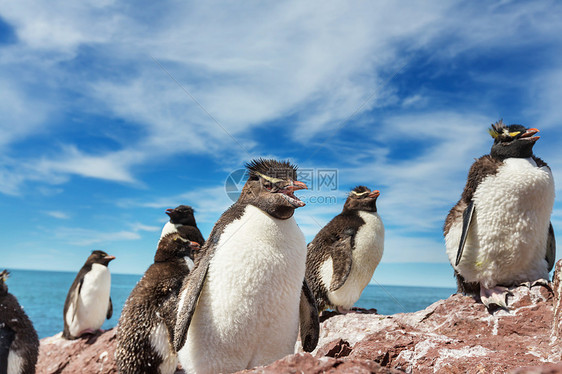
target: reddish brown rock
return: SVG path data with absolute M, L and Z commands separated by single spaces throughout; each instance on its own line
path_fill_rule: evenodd
M 547 364 L 543 366 L 539 367 L 529 367 L 517 369 L 511 372 L 510 374 L 562 374 L 562 364 Z
M 348 342 L 341 339 L 339 339 L 325 345 L 318 350 L 316 354 L 317 357 L 324 357 L 322 356 L 337 358 L 345 357 L 349 355 L 352 350 Z
M 270 365 L 240 372 L 246 374 L 255 373 L 253 374 L 282 373 L 302 373 L 313 374 L 328 373 L 326 374 L 345 373 L 368 374 L 370 373 L 379 374 L 399 374 L 404 372 L 393 369 L 385 368 L 371 360 L 344 360 L 328 357 L 316 358 L 308 353 L 299 353 L 297 354 L 288 356 Z
M 470 297 L 454 295 L 445 300 L 438 301 L 422 311 L 386 316 L 368 312 L 329 316 L 321 325 L 321 335 L 317 350 L 311 354 L 303 353 L 288 356 L 267 366 L 244 371 L 244 373 L 413 373 L 504 373 L 533 374 L 562 373 L 562 260 L 557 264 L 552 288 L 554 292 L 542 286 L 514 288 L 509 299 L 510 311 L 498 310 L 491 315 L 483 305 Z M 67 341 L 56 337 L 42 339 L 37 373 L 115 373 L 114 351 L 115 331 L 111 330 L 88 340 Z
M 543 287 L 520 287 L 513 290 L 514 296 L 510 298 L 510 311 L 499 310 L 491 314 L 471 297 L 456 295 L 438 302 L 420 312 L 388 316 L 368 315 L 343 315 L 330 318 L 323 325 L 319 347 L 332 342 L 336 337 L 346 341 L 352 346 L 348 359 L 374 360 L 384 366 L 409 372 L 490 373 L 504 373 L 516 368 L 535 365 L 540 366 L 548 362 L 559 362 L 561 358 L 561 348 L 557 340 L 551 336 L 553 317 L 553 297 L 551 292 Z
M 562 338 L 562 260 L 559 260 L 555 266 L 555 271 L 553 279 L 552 286 L 554 293 L 555 297 L 554 308 L 554 320 L 552 330 L 553 335 L 557 337 L 558 339 Z
M 40 340 L 40 349 L 38 361 L 36 369 L 37 374 L 80 373 L 117 373 L 117 370 L 114 358 L 115 348 L 115 329 L 111 329 L 103 333 L 99 333 L 90 337 L 73 340 L 67 340 L 62 338 L 60 334 L 47 338 Z

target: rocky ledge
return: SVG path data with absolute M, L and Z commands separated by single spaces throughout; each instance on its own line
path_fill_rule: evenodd
M 267 366 L 244 371 L 244 373 L 351 373 L 519 373 L 562 373 L 562 261 L 558 261 L 551 291 L 543 286 L 514 288 L 509 299 L 510 311 L 498 310 L 491 314 L 471 297 L 455 295 L 435 303 L 422 311 L 387 316 L 374 313 L 354 313 L 333 316 L 322 322 L 320 339 L 317 350 L 311 353 L 299 353 L 288 356 Z M 114 350 L 115 334 L 114 329 L 93 337 L 70 342 L 55 336 L 41 340 L 38 373 L 115 373 Z

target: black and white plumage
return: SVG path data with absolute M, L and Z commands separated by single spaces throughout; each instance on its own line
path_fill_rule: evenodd
M 67 339 L 75 339 L 87 333 L 93 333 L 100 328 L 105 320 L 111 318 L 113 311 L 110 295 L 111 281 L 111 276 L 108 267 L 109 262 L 116 258 L 100 250 L 94 250 L 78 273 L 69 290 L 66 298 L 63 313 L 64 324 L 63 337 Z
M 507 126 L 500 120 L 490 128 L 490 133 L 495 140 L 490 153 L 476 160 L 469 171 L 467 182 L 460 200 L 450 211 L 445 222 L 444 233 L 448 257 L 455 270 L 459 292 L 467 294 L 480 295 L 481 300 L 488 308 L 497 306 L 507 308 L 508 287 L 537 281 L 544 284 L 548 281 L 548 274 L 554 265 L 555 253 L 555 241 L 550 219 L 554 201 L 554 180 L 550 169 L 544 161 L 533 155 L 533 147 L 538 138 L 537 129 L 516 125 Z
M 14 296 L 8 292 L 8 288 L 6 283 L 9 273 L 5 270 L 0 273 L 0 373 L 17 374 L 31 374 L 35 373 L 35 366 L 37 361 L 39 349 L 39 340 L 32 323 Z
M 312 351 L 317 344 L 319 332 L 318 315 L 313 296 L 305 280 L 306 243 L 303 234 L 293 219 L 294 209 L 306 205 L 293 194 L 295 190 L 306 188 L 305 184 L 296 180 L 296 167 L 287 162 L 259 159 L 247 164 L 250 175 L 238 200 L 221 216 L 203 248 L 199 263 L 187 278 L 180 295 L 175 333 L 175 344 L 182 367 L 189 373 L 231 372 L 270 363 L 293 352 L 300 326 L 302 343 L 305 350 Z
M 384 225 L 377 212 L 376 201 L 381 192 L 371 190 L 364 186 L 359 186 L 351 191 L 344 205 L 343 211 L 324 226 L 308 246 L 306 278 L 316 298 L 318 309 L 335 308 L 339 311 L 346 312 L 358 300 L 363 290 L 371 280 L 372 276 L 382 257 L 384 249 Z
M 198 251 L 200 248 L 198 243 L 186 240 L 177 232 L 166 234 L 159 242 L 154 261 L 137 284 L 129 296 L 124 306 L 117 329 L 117 340 L 116 359 L 119 372 L 123 374 L 130 373 L 158 374 L 175 373 L 178 364 L 177 354 L 173 346 L 173 336 L 176 319 L 178 295 L 184 279 L 192 268 L 193 251 Z
M 166 235 L 170 233 L 179 232 L 184 239 L 197 242 L 202 247 L 205 241 L 203 236 L 197 226 L 194 215 L 194 211 L 192 207 L 185 205 L 180 205 L 173 209 L 167 209 L 166 213 L 170 218 L 168 222 L 163 227 L 160 240 Z

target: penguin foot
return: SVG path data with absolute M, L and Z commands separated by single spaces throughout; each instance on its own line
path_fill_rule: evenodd
M 533 287 L 538 286 L 542 286 L 546 288 L 550 291 L 552 291 L 552 289 L 550 285 L 550 282 L 546 279 L 538 279 L 534 281 L 533 282 L 529 281 L 521 283 L 520 286 L 525 286 L 529 288 L 530 289 Z
M 82 337 L 86 335 L 95 335 L 101 329 L 97 329 L 97 330 L 89 328 L 82 331 L 78 334 L 78 337 Z
M 530 281 L 526 281 L 528 282 L 523 282 L 519 285 L 522 286 L 529 288 L 529 289 L 532 288 L 532 285 Z
M 346 309 L 339 306 L 337 306 L 336 309 L 337 312 L 341 314 L 346 314 L 354 312 L 350 309 Z
M 488 289 L 482 286 L 481 285 L 480 292 L 480 298 L 482 303 L 486 306 L 489 311 L 496 309 L 498 307 L 502 309 L 508 309 L 507 304 L 507 297 L 512 294 L 507 287 L 498 286 Z
M 553 291 L 551 287 L 550 282 L 546 279 L 538 279 L 531 283 L 529 288 L 531 288 L 537 286 L 542 286 L 546 288 L 550 291 L 552 292 Z

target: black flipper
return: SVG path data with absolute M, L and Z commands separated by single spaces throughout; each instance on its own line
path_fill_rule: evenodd
M 184 282 L 179 295 L 176 325 L 174 331 L 174 348 L 178 351 L 182 348 L 185 343 L 189 326 L 193 316 L 200 295 L 203 288 L 211 256 L 214 248 L 210 245 L 198 264 L 189 274 Z M 183 298 L 183 304 L 181 301 Z
M 552 223 L 550 223 L 547 241 L 546 254 L 546 258 L 548 265 L 548 271 L 550 272 L 553 268 L 555 263 L 556 257 L 556 243 L 555 236 L 553 228 Z
M 11 344 L 15 337 L 15 331 L 8 326 L 3 323 L 0 327 L 0 374 L 8 374 L 8 358 Z
M 71 322 L 73 322 L 76 316 L 79 302 L 79 298 L 84 279 L 83 277 L 79 282 L 78 286 L 74 289 L 73 295 L 71 297 L 71 304 L 74 308 L 73 310 L 73 314 L 71 320 Z
M 299 310 L 300 316 L 300 331 L 301 341 L 304 351 L 309 352 L 313 351 L 316 347 L 319 339 L 319 333 L 320 329 L 318 312 L 314 296 L 307 283 L 304 279 L 301 293 Z
M 334 244 L 334 250 L 332 250 L 332 263 L 333 273 L 331 283 L 329 287 L 329 291 L 334 291 L 342 287 L 347 279 L 350 273 L 352 265 L 352 246 L 353 236 L 344 236 L 335 243 Z
M 466 208 L 463 213 L 463 221 L 462 232 L 458 250 L 455 263 L 455 266 L 458 266 L 462 257 L 463 252 L 468 233 L 472 219 L 475 207 L 474 208 L 474 203 L 475 202 L 471 201 Z
M 110 319 L 112 317 L 113 311 L 113 307 L 111 297 L 109 299 L 108 311 L 107 309 L 106 319 Z

